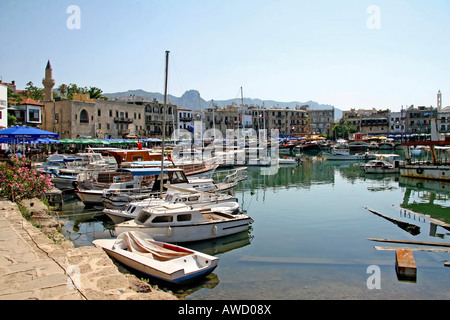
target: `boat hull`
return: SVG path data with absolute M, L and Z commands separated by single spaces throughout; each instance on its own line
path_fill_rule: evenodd
M 401 176 L 433 180 L 450 181 L 450 166 L 438 165 L 409 164 L 405 164 L 400 166 L 400 174 Z
M 103 190 L 87 190 L 83 191 L 79 190 L 76 193 L 82 202 L 86 205 L 101 205 L 102 203 Z
M 347 154 L 349 155 L 341 154 L 335 154 L 326 152 L 322 152 L 323 156 L 327 159 L 325 160 L 350 160 L 348 161 L 354 160 L 352 161 L 367 160 L 368 158 L 368 156 L 364 155 L 353 155 Z
M 129 268 L 157 279 L 171 283 L 180 285 L 192 282 L 213 272 L 218 265 L 219 259 L 196 251 L 194 251 L 192 255 L 177 259 L 175 267 L 173 265 L 168 268 L 168 264 L 173 264 L 173 262 L 156 262 L 151 259 L 145 258 L 142 257 L 126 250 L 113 248 L 114 240 L 96 240 L 92 242 L 97 246 L 100 247 L 112 258 L 125 265 Z M 199 258 L 207 262 L 204 266 L 200 266 L 200 262 L 196 260 Z
M 230 235 L 248 230 L 251 223 L 251 217 L 245 217 L 222 221 L 183 225 L 148 226 L 136 224 L 134 220 L 128 221 L 115 225 L 115 231 L 117 235 L 123 232 L 136 231 L 143 233 L 152 237 L 154 240 L 159 241 L 173 243 L 177 243 L 192 242 L 218 238 Z

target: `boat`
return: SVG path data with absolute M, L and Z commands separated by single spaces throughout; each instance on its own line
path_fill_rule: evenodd
M 360 153 L 352 154 L 347 150 L 337 150 L 337 149 L 330 152 L 321 151 L 323 156 L 326 160 L 343 160 L 358 161 L 362 161 L 371 160 L 375 159 L 375 155 L 367 152 L 365 153 Z
M 129 231 L 135 231 L 142 232 L 149 235 L 156 240 L 173 243 L 192 242 L 217 238 L 237 233 L 248 230 L 249 226 L 253 221 L 249 216 L 242 214 L 234 215 L 205 208 L 193 208 L 187 204 L 177 203 L 142 209 L 134 220 L 125 221 L 114 226 L 115 232 L 118 234 Z
M 120 168 L 150 168 L 161 167 L 162 163 L 164 163 L 164 167 L 170 167 L 184 169 L 186 176 L 201 176 L 207 174 L 211 174 L 218 168 L 219 164 L 210 164 L 204 161 L 192 161 L 174 162 L 172 158 L 168 157 L 164 157 L 164 161 L 162 161 L 162 153 L 155 153 L 148 149 L 142 149 L 140 150 L 116 150 L 108 151 L 108 154 L 114 157 Z
M 402 144 L 405 152 L 405 161 L 401 162 L 400 167 L 400 176 L 425 179 L 433 180 L 450 181 L 450 137 L 438 132 L 436 119 L 431 119 L 431 141 L 407 142 Z M 429 147 L 429 154 L 432 159 L 420 160 L 416 161 L 412 159 L 411 148 L 413 146 L 420 146 L 418 145 Z
M 154 182 L 150 188 L 133 193 L 127 192 L 104 192 L 101 196 L 101 202 L 105 208 L 116 209 L 123 208 L 127 203 L 150 197 L 163 197 L 165 192 L 167 192 L 167 186 L 177 187 L 199 191 L 215 193 L 230 190 L 247 177 L 244 173 L 246 168 L 237 169 L 234 173 L 227 175 L 222 182 L 216 183 L 212 178 L 187 177 L 182 169 L 176 168 L 164 169 L 162 179 L 159 168 L 133 168 L 131 169 L 120 169 L 123 171 L 130 172 L 134 175 L 144 175 L 151 171 L 154 176 Z M 162 186 L 163 195 L 161 195 L 161 184 Z
M 187 189 L 170 187 L 164 199 L 156 198 L 149 198 L 138 201 L 129 202 L 123 209 L 111 209 L 106 207 L 102 211 L 116 224 L 133 219 L 139 214 L 141 210 L 149 207 L 160 206 L 165 204 L 182 203 L 192 206 L 194 208 L 204 207 L 209 206 L 215 210 L 232 214 L 241 214 L 237 198 L 233 196 L 224 194 L 208 193 Z
M 398 161 L 397 163 L 396 161 L 397 165 L 381 159 L 377 159 L 375 160 L 371 160 L 362 166 L 365 173 L 385 174 L 390 173 L 397 173 L 401 170 L 399 170 Z
M 294 166 L 298 165 L 303 161 L 299 158 L 279 158 L 274 160 L 275 164 L 286 166 L 290 165 L 294 165 Z
M 295 148 L 301 151 L 314 151 L 321 150 L 321 146 L 320 145 L 317 141 L 313 140 L 312 141 L 306 140 L 304 141 L 303 141 L 299 144 L 295 146 Z
M 400 163 L 400 172 L 401 176 L 408 177 L 426 179 L 435 180 L 450 181 L 450 163 L 449 159 L 450 151 L 450 147 L 443 144 L 440 146 L 431 141 L 419 143 L 423 145 L 424 143 L 430 147 L 431 161 L 427 160 L 413 161 L 408 153 L 406 156 L 407 160 Z M 409 145 L 412 143 L 406 143 L 403 145 Z M 450 145 L 450 139 L 447 143 Z M 441 160 L 440 154 L 442 156 Z
M 219 258 L 180 246 L 156 241 L 147 235 L 136 232 L 126 232 L 121 234 L 115 239 L 98 239 L 93 241 L 94 245 L 103 249 L 109 256 L 130 268 L 160 280 L 175 284 L 185 284 L 199 279 L 211 273 L 218 266 Z
M 350 151 L 366 151 L 370 148 L 370 144 L 366 142 L 362 141 L 351 141 L 353 142 L 349 142 L 348 145 Z

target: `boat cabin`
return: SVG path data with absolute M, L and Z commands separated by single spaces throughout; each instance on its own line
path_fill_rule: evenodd
M 181 203 L 177 203 L 175 204 L 169 204 L 161 206 L 147 208 L 140 211 L 140 212 L 135 219 L 136 224 L 148 226 L 165 226 L 188 225 L 207 223 L 217 219 L 217 221 L 230 219 L 230 215 L 220 212 L 212 212 L 211 209 L 206 208 L 200 209 L 194 209 L 188 205 Z
M 161 177 L 161 168 L 123 168 L 117 170 L 120 172 L 130 172 L 134 176 L 154 176 L 154 181 L 152 191 L 160 192 L 161 180 L 163 184 L 163 190 L 166 191 L 167 189 L 165 186 L 166 183 L 174 184 L 178 184 L 182 183 L 189 184 L 189 182 L 185 174 L 183 169 L 171 168 L 173 169 L 163 169 L 163 177 Z

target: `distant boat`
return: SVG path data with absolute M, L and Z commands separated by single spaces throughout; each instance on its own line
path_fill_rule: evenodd
M 335 151 L 327 152 L 323 151 L 322 153 L 323 157 L 327 160 L 341 160 L 352 161 L 350 160 L 362 161 L 375 159 L 375 155 L 368 153 L 362 153 L 352 154 L 347 150 L 333 150 Z
M 219 258 L 186 248 L 179 246 L 156 241 L 147 235 L 136 232 L 126 232 L 121 234 L 115 239 L 100 239 L 92 241 L 94 245 L 101 248 L 111 257 L 130 268 L 148 275 L 155 278 L 176 284 L 183 284 L 194 281 L 211 273 L 218 266 Z
M 399 171 L 399 166 L 389 162 L 385 160 L 378 159 L 376 160 L 371 160 L 362 166 L 365 172 L 366 173 L 381 174 L 394 173 L 398 173 Z
M 366 151 L 370 148 L 370 144 L 366 142 L 360 141 L 354 141 L 348 143 L 349 151 Z

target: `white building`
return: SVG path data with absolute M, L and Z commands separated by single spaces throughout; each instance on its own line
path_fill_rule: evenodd
M 3 129 L 7 128 L 8 123 L 7 122 L 7 116 L 8 102 L 7 87 L 1 84 L 0 85 L 0 130 Z
M 405 128 L 406 116 L 406 112 L 402 110 L 401 112 L 391 112 L 389 116 L 389 133 L 394 134 L 405 134 L 406 132 Z
M 178 121 L 177 128 L 179 129 L 183 129 L 188 130 L 191 126 L 195 125 L 193 123 L 192 111 L 188 109 L 180 107 L 177 108 L 178 118 L 177 116 Z

